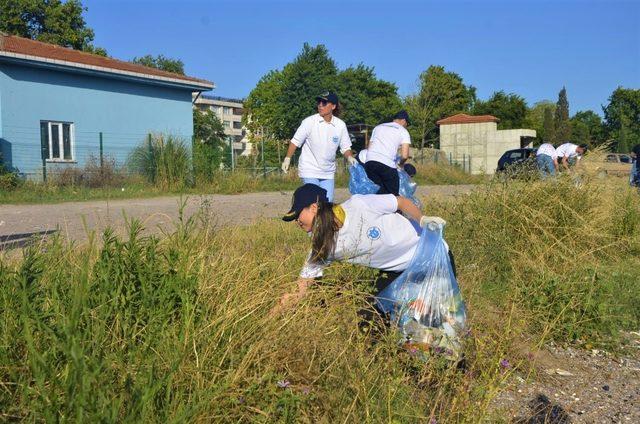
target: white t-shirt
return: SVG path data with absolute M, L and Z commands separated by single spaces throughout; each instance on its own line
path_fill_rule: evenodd
M 555 148 L 549 143 L 545 143 L 540 146 L 539 147 L 536 154 L 539 155 L 545 155 L 549 156 L 553 159 L 557 158 L 558 155 Z
M 557 156 L 562 158 L 563 157 L 572 158 L 578 156 L 578 154 L 576 150 L 578 146 L 572 143 L 565 143 L 556 148 Z
M 407 130 L 399 124 L 394 122 L 380 124 L 373 129 L 371 139 L 368 148 L 367 161 L 374 161 L 382 163 L 390 167 L 395 167 L 396 156 L 399 148 L 402 144 L 411 144 L 410 136 Z
M 345 212 L 345 220 L 338 233 L 335 251 L 326 263 L 319 264 L 312 262 L 310 253 L 300 274 L 301 278 L 314 278 L 321 277 L 324 269 L 331 261 L 340 260 L 386 271 L 402 271 L 407 268 L 415 252 L 419 240 L 419 236 L 409 220 L 400 214 L 395 213 L 398 208 L 397 198 L 393 194 L 379 195 L 355 195 L 341 205 Z
M 351 148 L 351 141 L 348 134 L 346 124 L 337 117 L 333 116 L 330 122 L 326 122 L 318 113 L 304 119 L 292 138 L 291 142 L 302 149 L 298 165 L 298 173 L 301 178 L 333 179 L 336 168 L 336 152 L 339 147 L 342 154 Z

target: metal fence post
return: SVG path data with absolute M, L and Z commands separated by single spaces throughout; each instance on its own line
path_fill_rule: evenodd
M 264 135 L 261 139 L 261 145 L 262 143 L 261 152 L 261 158 L 263 165 L 263 178 L 267 179 L 266 178 L 266 166 L 264 154 L 264 148 L 265 150 L 264 141 Z
M 99 132 L 99 139 L 100 157 L 100 166 L 102 170 L 104 164 L 103 151 L 103 133 L 101 132 Z
M 104 166 L 103 144 L 103 133 L 99 131 L 99 144 L 100 164 L 100 179 L 101 183 L 103 182 Z
M 151 167 L 155 167 L 155 158 L 153 158 L 152 137 L 151 133 L 149 133 L 148 136 L 148 141 L 149 157 L 152 158 L 152 162 L 147 164 Z M 156 175 L 157 169 L 155 170 L 152 168 L 147 170 L 147 175 L 151 175 L 152 177 L 151 179 L 154 184 L 156 181 Z
M 43 178 L 43 182 L 47 182 L 46 158 L 48 149 L 48 145 L 46 145 L 46 141 L 45 134 L 41 132 L 41 150 L 42 166 Z

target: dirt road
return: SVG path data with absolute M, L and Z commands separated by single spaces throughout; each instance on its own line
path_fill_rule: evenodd
M 40 236 L 59 231 L 68 239 L 80 241 L 86 240 L 88 231 L 100 232 L 109 226 L 121 232 L 125 227 L 125 219 L 135 218 L 141 220 L 146 228 L 152 231 L 170 230 L 179 215 L 180 204 L 184 202 L 184 216 L 188 217 L 204 207 L 217 223 L 223 225 L 245 225 L 262 218 L 277 218 L 289 208 L 292 191 L 242 194 L 238 195 L 192 195 L 182 198 L 176 196 L 142 199 L 108 200 L 36 205 L 0 205 L 0 250 L 4 248 L 18 247 L 34 236 Z M 468 185 L 453 185 L 449 186 L 427 186 L 419 188 L 419 196 L 424 199 L 434 195 L 448 196 L 470 192 L 473 186 Z M 337 189 L 336 200 L 341 201 L 348 197 L 347 189 Z

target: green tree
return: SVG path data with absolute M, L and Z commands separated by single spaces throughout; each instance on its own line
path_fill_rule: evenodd
M 556 137 L 556 131 L 554 117 L 554 113 L 551 109 L 547 109 L 544 111 L 543 132 L 543 136 L 542 141 L 549 143 L 555 143 Z
M 390 121 L 393 115 L 402 108 L 402 103 L 397 94 L 397 87 L 392 83 L 377 79 L 373 68 L 360 64 L 355 67 L 350 67 L 338 73 L 337 80 L 337 88 L 344 111 L 341 117 L 347 124 L 365 123 L 369 125 L 376 125 L 384 121 Z
M 554 102 L 548 100 L 544 100 L 534 104 L 533 106 L 527 110 L 524 125 L 527 128 L 535 129 L 538 141 L 549 141 L 550 137 L 553 133 L 553 117 L 556 106 Z
M 605 123 L 605 137 L 616 140 L 617 150 L 627 149 L 631 146 L 640 143 L 640 89 L 627 89 L 619 87 L 610 95 L 608 105 L 603 107 Z
M 573 142 L 577 144 L 588 144 L 592 146 L 596 146 L 604 143 L 603 127 L 601 117 L 591 110 L 577 112 L 571 119 L 572 135 Z
M 244 104 L 245 114 L 244 119 L 246 124 L 252 132 L 258 132 L 271 138 L 283 140 L 291 138 L 302 120 L 316 111 L 314 97 L 323 92 L 329 90 L 336 91 L 338 70 L 335 63 L 329 56 L 326 47 L 322 45 L 313 47 L 305 43 L 301 52 L 293 61 L 289 63 L 281 70 L 273 70 L 261 78 L 256 87 L 252 90 Z
M 182 75 L 184 75 L 184 64 L 181 60 L 177 59 L 168 58 L 163 55 L 159 55 L 155 57 L 151 55 L 146 55 L 141 57 L 136 57 L 130 62 L 137 64 L 170 72 Z
M 315 96 L 327 90 L 337 91 L 337 79 L 338 69 L 333 59 L 329 56 L 328 51 L 324 45 L 311 46 L 305 42 L 301 53 L 294 60 L 283 68 L 283 84 L 279 100 L 287 112 L 282 117 L 282 132 L 274 134 L 278 139 L 286 139 L 291 138 L 303 119 L 316 112 Z
M 193 113 L 194 141 L 193 139 L 193 161 L 196 178 L 210 181 L 222 160 L 223 150 L 226 144 L 223 124 L 218 118 L 214 112 L 210 110 L 202 111 L 194 108 Z
M 282 91 L 284 84 L 284 76 L 282 71 L 273 70 L 262 77 L 255 87 L 250 93 L 243 105 L 244 109 L 243 122 L 249 131 L 253 141 L 258 141 L 258 137 L 265 137 L 269 139 L 277 137 L 276 135 L 284 135 L 287 131 L 284 124 L 284 116 L 287 112 L 285 103 L 281 102 L 283 98 Z M 285 135 L 283 139 L 288 137 Z
M 411 118 L 412 124 L 409 128 L 414 144 L 421 147 L 429 145 L 437 146 L 439 141 L 436 121 L 447 116 L 463 112 L 469 112 L 476 99 L 475 88 L 464 84 L 462 78 L 454 72 L 447 72 L 444 67 L 432 65 L 420 75 L 420 87 L 418 93 L 408 96 L 405 100 L 405 106 Z
M 477 115 L 483 115 L 487 114 L 495 116 L 500 119 L 498 126 L 501 129 L 524 128 L 527 111 L 527 104 L 523 97 L 513 93 L 507 94 L 503 91 L 497 91 L 486 101 L 477 100 L 473 108 L 473 113 Z
M 9 34 L 97 54 L 103 56 L 107 55 L 106 50 L 93 46 L 94 31 L 88 27 L 82 15 L 87 8 L 82 6 L 80 0 L 69 0 L 65 2 L 58 0 L 0 0 L 0 30 Z
M 565 86 L 559 93 L 555 111 L 554 122 L 555 132 L 553 142 L 555 144 L 561 144 L 571 140 L 571 124 L 569 118 L 569 105 Z

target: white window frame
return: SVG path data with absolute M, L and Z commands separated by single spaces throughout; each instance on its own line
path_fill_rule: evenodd
M 48 158 L 46 158 L 46 162 L 69 163 L 76 162 L 75 153 L 75 126 L 72 122 L 54 121 L 42 121 L 47 123 L 48 151 Z M 71 159 L 65 159 L 64 151 L 63 128 L 64 123 L 69 125 L 70 149 L 70 155 Z M 58 126 L 58 144 L 60 157 L 56 158 L 52 157 L 53 151 L 53 143 L 52 136 L 54 126 Z

